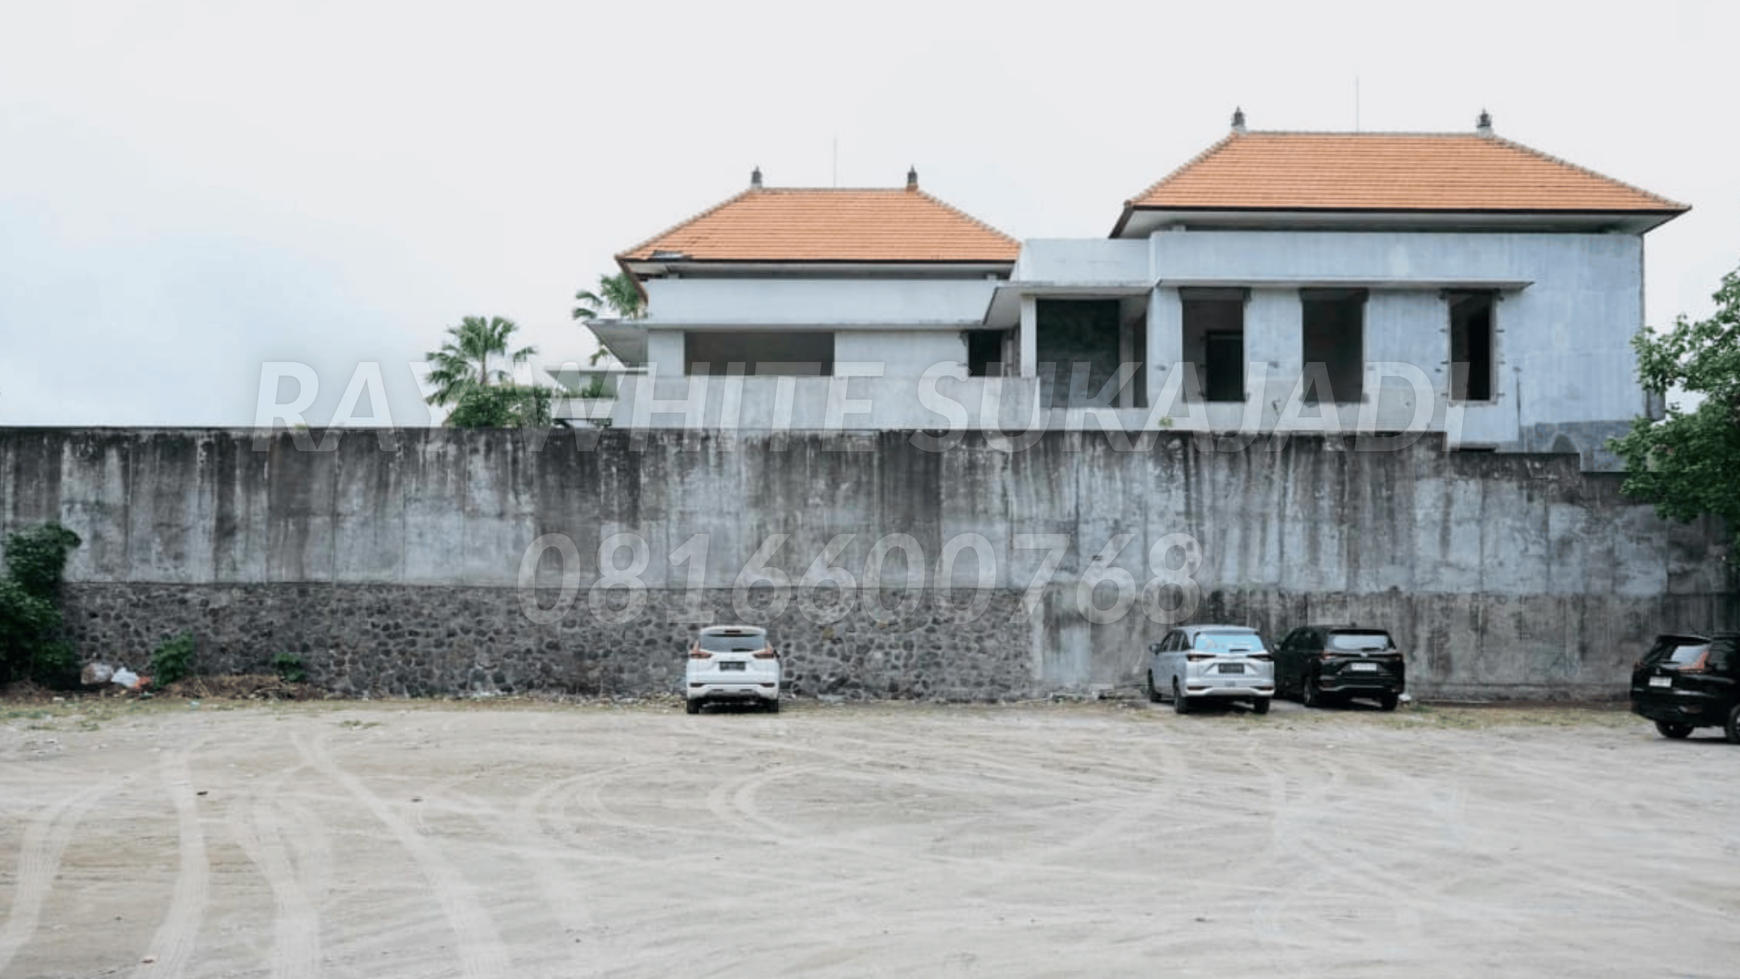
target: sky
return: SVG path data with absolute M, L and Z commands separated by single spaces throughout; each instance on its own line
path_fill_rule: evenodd
M 1721 275 L 1740 266 L 1740 132 L 1732 123 L 1740 81 L 1732 56 L 1740 5 L 1722 0 L 1603 3 L 1114 3 L 702 2 L 619 3 L 103 2 L 0 0 L 0 425 L 252 426 L 265 363 L 306 363 L 319 385 L 306 419 L 324 425 L 363 364 L 378 364 L 387 404 L 359 403 L 352 414 L 404 426 L 431 423 L 412 369 L 464 315 L 508 316 L 547 365 L 586 358 L 595 343 L 570 317 L 573 291 L 616 269 L 612 256 L 744 188 L 757 165 L 770 186 L 899 186 L 912 165 L 926 190 L 1018 238 L 1106 236 L 1127 199 L 1225 135 L 1235 105 L 1254 129 L 1470 132 L 1484 107 L 1499 134 L 1694 207 L 1646 238 L 1648 323 L 1708 315 Z

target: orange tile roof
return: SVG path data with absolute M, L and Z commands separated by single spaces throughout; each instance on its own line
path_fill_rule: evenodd
M 868 262 L 1014 262 L 1020 242 L 918 189 L 759 188 L 753 187 L 621 254 L 618 261 L 647 261 L 657 252 L 676 252 L 693 261 Z
M 1196 209 L 1562 212 L 1684 212 L 1688 207 L 1503 138 L 1474 134 L 1252 132 L 1231 134 L 1126 203 L 1125 209 Z

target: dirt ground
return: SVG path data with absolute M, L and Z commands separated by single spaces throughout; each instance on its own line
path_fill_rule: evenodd
M 1136 701 L 989 707 L 789 703 L 784 713 L 684 713 L 674 704 L 115 701 L 58 704 L 0 704 L 0 977 L 207 977 L 952 976 L 1723 976 L 1740 972 L 1740 754 L 1711 729 L 1672 743 L 1623 711 L 1554 708 L 1312 712 L 1282 703 L 1266 718 L 1236 712 L 1183 716 Z

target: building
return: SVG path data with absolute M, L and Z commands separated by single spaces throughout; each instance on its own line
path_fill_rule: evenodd
M 1460 448 L 1580 451 L 1587 466 L 1609 466 L 1598 446 L 1647 410 L 1630 341 L 1643 322 L 1643 235 L 1689 208 L 1495 135 L 1485 112 L 1472 134 L 1248 132 L 1241 111 L 1227 136 L 1126 202 L 1107 239 L 1017 241 L 920 190 L 915 172 L 902 189 L 766 189 L 757 170 L 747 190 L 617 256 L 649 297 L 646 318 L 588 325 L 625 368 L 598 414 L 617 426 L 851 430 L 1063 428 L 1269 432 L 1445 431 Z

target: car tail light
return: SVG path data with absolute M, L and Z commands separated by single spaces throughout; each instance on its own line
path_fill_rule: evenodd
M 696 647 L 691 649 L 688 655 L 690 659 L 711 659 L 712 653 Z
M 1267 653 L 1253 653 L 1248 656 L 1247 659 L 1264 662 L 1272 662 L 1272 656 Z
M 1200 662 L 1210 660 L 1215 658 L 1213 654 L 1205 653 L 1188 653 L 1186 657 L 1188 662 Z
M 770 646 L 753 653 L 753 657 L 757 659 L 776 659 L 778 656 L 777 651 Z

